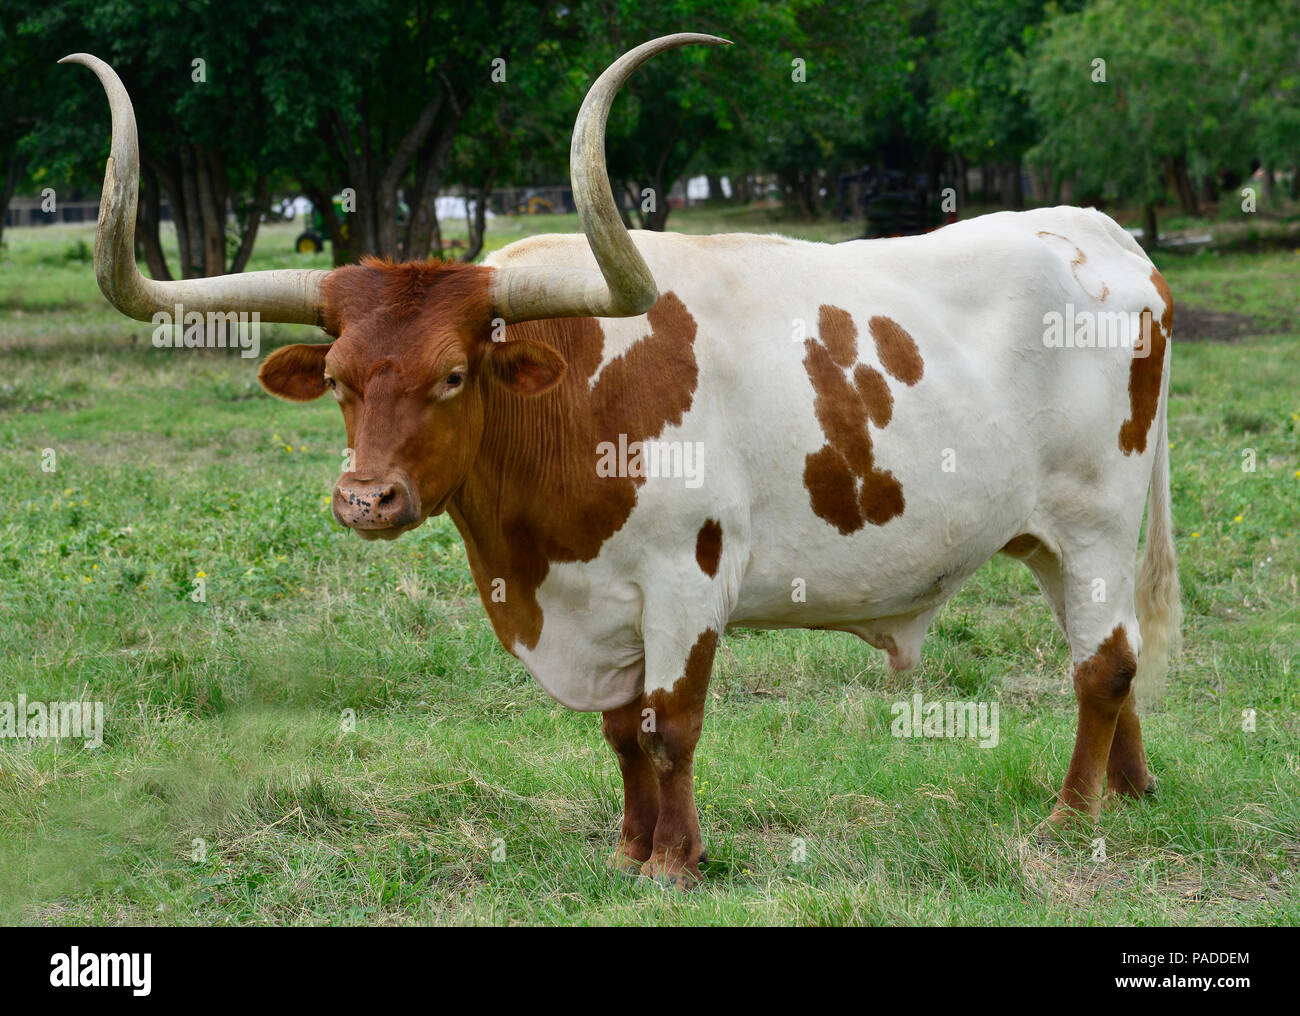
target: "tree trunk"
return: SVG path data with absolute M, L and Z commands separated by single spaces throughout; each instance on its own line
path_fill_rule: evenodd
M 1156 205 L 1152 200 L 1143 203 L 1142 211 L 1144 236 L 1143 234 L 1142 245 L 1145 249 L 1154 250 L 1158 243 L 1158 226 L 1156 210 Z
M 195 156 L 192 146 L 183 143 L 178 149 L 180 158 L 180 184 L 183 200 L 181 210 L 185 217 L 187 230 L 188 246 L 182 253 L 182 278 L 196 278 L 203 276 L 206 258 L 201 200 L 199 194 L 198 176 Z
M 1024 199 L 1023 184 L 1020 161 L 1002 164 L 999 169 L 1001 203 L 1005 209 L 1020 210 L 1024 208 Z
M 423 260 L 432 255 L 439 258 L 443 256 L 441 231 L 437 215 L 436 200 L 441 184 L 447 156 L 454 138 L 459 116 L 454 116 L 445 122 L 437 133 L 426 139 L 422 155 L 417 161 L 415 200 L 411 205 L 403 256 L 411 260 Z
M 1168 170 L 1169 178 L 1177 195 L 1182 213 L 1191 216 L 1198 216 L 1199 212 L 1195 190 L 1188 175 L 1185 157 L 1181 155 L 1169 161 Z
M 1261 166 L 1261 203 L 1265 205 L 1271 204 L 1274 194 L 1273 168 L 1266 163 Z
M 320 212 L 330 239 L 334 266 L 338 267 L 349 263 L 353 260 L 349 237 L 345 231 L 345 223 L 336 212 L 331 199 L 332 191 L 324 187 L 320 182 L 300 178 L 299 183 L 303 191 L 313 204 L 315 210 Z
M 170 281 L 172 277 L 167 265 L 160 238 L 160 203 L 158 178 L 153 169 L 146 165 L 142 167 L 140 193 L 137 215 L 136 235 L 142 249 L 152 279 L 160 281 Z
M 467 248 L 460 261 L 471 264 L 479 255 L 484 245 L 487 203 L 500 166 L 494 164 L 480 182 L 477 192 L 473 217 L 469 225 L 469 234 Z
M 203 148 L 195 148 L 195 158 L 200 221 L 202 225 L 203 276 L 210 277 L 225 273 L 225 208 L 217 203 L 217 184 L 212 156 Z
M 1214 172 L 1206 172 L 1201 179 L 1201 200 L 1206 203 L 1212 205 L 1217 205 L 1219 198 L 1219 194 L 1216 176 Z
M 347 261 L 355 259 L 350 256 L 364 253 L 379 254 L 376 224 L 375 194 L 370 173 L 370 161 L 362 146 L 368 138 L 364 117 L 362 121 L 362 139 L 354 139 L 341 114 L 335 111 L 332 123 L 323 127 L 330 149 L 342 155 L 342 164 L 346 167 L 345 184 L 340 190 L 349 189 L 353 191 L 355 205 L 350 211 L 346 206 L 342 213 L 344 220 Z
M 1032 199 L 1043 205 L 1047 204 L 1050 191 L 1050 182 L 1051 176 L 1049 167 L 1039 164 L 1034 164 L 1029 167 L 1029 172 L 1032 189 Z
M 238 274 L 244 271 L 250 258 L 263 217 L 269 209 L 270 200 L 268 175 L 264 173 L 258 177 L 255 186 L 255 195 L 249 204 L 242 228 L 239 245 L 228 270 L 232 274 Z
M 656 198 L 653 208 L 644 214 L 642 228 L 653 231 L 664 231 L 671 209 L 667 196 L 668 191 L 657 186 L 654 189 Z
M 788 204 L 793 204 L 802 218 L 810 220 L 816 217 L 815 206 L 811 201 L 812 191 L 809 185 L 808 175 L 803 169 L 798 170 L 788 170 L 778 174 L 783 191 L 786 195 Z
M 622 194 L 625 199 L 615 200 L 624 228 L 629 229 L 634 228 L 629 208 L 638 208 L 638 202 L 635 191 L 630 181 L 620 179 L 617 188 L 612 188 L 615 194 Z
M 4 178 L 0 185 L 4 189 L 0 193 L 0 242 L 3 238 L 4 225 L 9 204 L 19 182 L 25 174 L 27 159 L 14 154 L 6 161 Z
M 388 166 L 379 180 L 376 202 L 381 211 L 378 234 L 378 246 L 384 257 L 395 257 L 399 256 L 397 193 L 398 185 L 407 172 L 412 162 L 432 131 L 439 111 L 444 100 L 440 92 L 437 97 L 426 104 L 416 122 L 400 141 Z
M 148 149 L 141 149 L 141 163 L 151 171 L 156 178 L 162 195 L 166 196 L 171 208 L 173 226 L 176 230 L 180 263 L 181 277 L 185 277 L 186 252 L 189 248 L 188 226 L 180 179 L 179 159 L 175 154 L 166 164 L 154 159 Z M 169 270 L 168 275 L 173 278 L 177 277 Z

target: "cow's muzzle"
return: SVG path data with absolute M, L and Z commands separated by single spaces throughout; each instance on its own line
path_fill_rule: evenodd
M 384 477 L 374 478 L 349 473 L 343 475 L 335 485 L 332 505 L 334 517 L 342 525 L 352 529 L 365 538 L 393 538 L 419 524 L 421 520 L 419 496 L 405 476 L 396 474 Z

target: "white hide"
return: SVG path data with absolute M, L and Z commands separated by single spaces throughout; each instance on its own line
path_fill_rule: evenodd
M 1163 440 L 1164 403 L 1142 454 L 1124 455 L 1117 440 L 1129 410 L 1130 349 L 1049 348 L 1044 340 L 1048 312 L 1165 311 L 1147 258 L 1119 225 L 1097 211 L 1061 207 L 983 216 L 922 236 L 827 245 L 752 235 L 632 234 L 662 293 L 675 292 L 697 323 L 698 388 L 680 426 L 666 428 L 659 440 L 701 442 L 705 452 L 703 483 L 694 490 L 675 477 L 646 480 L 631 516 L 592 562 L 553 564 L 537 595 L 545 620 L 536 649 L 513 647 L 528 669 L 559 702 L 583 711 L 614 708 L 642 690 L 672 687 L 693 644 L 703 629 L 818 627 L 852 632 L 889 651 L 895 668 L 916 665 L 926 624 L 961 583 L 1016 535 L 1033 533 L 1064 565 L 1060 573 L 1037 576 L 1066 618 L 1075 660 L 1087 657 L 1118 623 L 1124 625 L 1135 653 L 1141 645 L 1132 606 L 1135 556 L 1154 449 Z M 806 457 L 824 445 L 798 328 L 815 337 L 824 303 L 849 311 L 858 329 L 858 360 L 882 370 L 894 400 L 892 419 L 885 428 L 870 427 L 875 464 L 900 480 L 906 507 L 899 517 L 845 535 L 813 512 L 803 478 Z M 875 315 L 891 318 L 911 335 L 925 363 L 922 379 L 911 388 L 883 371 L 867 323 Z M 487 259 L 490 265 L 541 264 L 596 268 L 584 237 L 548 235 L 515 243 Z M 605 335 L 604 365 L 650 332 L 645 317 L 599 320 Z M 716 577 L 706 576 L 695 560 L 696 533 L 709 517 L 722 523 L 722 561 Z

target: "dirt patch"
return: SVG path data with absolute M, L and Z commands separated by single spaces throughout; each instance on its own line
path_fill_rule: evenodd
M 1174 333 L 1174 343 L 1188 341 L 1235 342 L 1246 336 L 1255 335 L 1275 334 L 1287 330 L 1285 322 L 1271 321 L 1240 314 L 1205 309 L 1180 303 L 1175 308 Z

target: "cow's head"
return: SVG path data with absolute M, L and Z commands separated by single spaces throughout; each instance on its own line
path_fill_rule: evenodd
M 134 246 L 139 160 L 134 115 L 128 95 L 114 71 L 100 59 L 82 53 L 63 58 L 92 68 L 108 95 L 113 123 L 112 145 L 97 228 L 95 268 L 101 291 L 121 312 L 140 320 L 151 320 L 158 311 L 257 313 L 261 321 L 319 324 L 333 339 L 332 343 L 295 345 L 276 350 L 263 364 L 259 378 L 269 393 L 300 402 L 332 393 L 339 402 L 353 455 L 333 494 L 335 519 L 368 538 L 394 538 L 441 510 L 467 476 L 485 429 L 486 386 L 498 385 L 524 398 L 545 392 L 560 380 L 566 365 L 558 352 L 543 343 L 511 337 L 509 324 L 546 318 L 634 316 L 646 312 L 659 297 L 654 280 L 623 225 L 612 197 L 604 160 L 604 129 L 612 99 L 631 73 L 657 52 L 694 42 L 726 43 L 708 35 L 678 34 L 646 42 L 617 60 L 594 82 L 575 121 L 570 160 L 574 200 L 599 271 L 560 267 L 516 266 L 496 268 L 428 262 L 392 264 L 371 259 L 333 271 L 281 270 L 205 279 L 159 282 L 143 278 L 135 267 Z
M 298 402 L 332 394 L 342 410 L 352 460 L 333 490 L 333 512 L 337 520 L 367 538 L 393 538 L 437 514 L 466 477 L 482 438 L 487 386 L 496 385 L 524 398 L 546 392 L 560 380 L 566 365 L 560 354 L 548 345 L 527 339 L 497 341 L 505 327 L 493 327 L 492 269 L 435 262 L 395 264 L 369 259 L 332 272 L 321 287 L 325 331 L 337 337 L 333 343 L 293 345 L 276 350 L 264 363 L 258 378 L 269 393 Z

